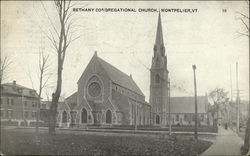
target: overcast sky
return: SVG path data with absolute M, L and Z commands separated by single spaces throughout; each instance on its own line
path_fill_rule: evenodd
M 67 97 L 77 90 L 77 82 L 96 50 L 100 57 L 127 74 L 132 74 L 134 79 L 145 95 L 147 102 L 149 97 L 149 89 L 150 73 L 147 68 L 150 68 L 156 32 L 158 12 L 139 12 L 138 8 L 153 8 L 158 9 L 162 8 L 177 9 L 199 9 L 195 13 L 165 12 L 161 13 L 164 40 L 168 62 L 168 68 L 171 81 L 171 96 L 193 96 L 193 75 L 192 66 L 194 63 L 197 67 L 197 85 L 198 95 L 204 95 L 216 87 L 221 87 L 230 92 L 230 65 L 232 72 L 232 89 L 236 90 L 235 75 L 235 63 L 239 62 L 239 88 L 243 91 L 241 95 L 243 99 L 248 99 L 248 75 L 249 71 L 248 66 L 249 38 L 239 35 L 237 31 L 242 32 L 245 28 L 237 18 L 236 10 L 247 14 L 249 10 L 245 1 L 237 2 L 210 2 L 206 1 L 200 2 L 141 2 L 103 2 L 99 1 L 93 2 L 76 2 L 75 8 L 134 8 L 138 12 L 74 12 L 73 17 L 76 26 L 74 30 L 74 36 L 80 35 L 81 38 L 73 42 L 68 49 L 63 70 L 63 85 L 62 94 Z M 43 97 L 46 99 L 45 93 L 51 94 L 55 88 L 56 76 L 56 53 L 46 35 L 49 35 L 49 31 L 53 32 L 52 23 L 58 28 L 58 20 L 53 2 L 37 2 L 27 1 L 23 2 L 15 1 L 13 2 L 1 1 L 1 56 L 7 56 L 13 61 L 9 68 L 5 82 L 9 82 L 16 80 L 18 84 L 33 88 L 29 75 L 31 75 L 34 89 L 38 89 L 38 57 L 39 49 L 49 54 L 50 72 L 54 73 L 50 80 L 49 85 L 44 91 Z M 226 8 L 226 12 L 222 11 Z

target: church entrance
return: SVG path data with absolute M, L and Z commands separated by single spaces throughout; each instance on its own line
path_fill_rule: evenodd
M 110 110 L 109 109 L 106 113 L 106 123 L 111 124 L 112 119 L 112 115 Z
M 156 124 L 160 124 L 160 119 L 159 115 L 156 115 Z
M 83 123 L 87 123 L 87 110 L 84 108 L 83 107 L 81 114 L 81 122 Z

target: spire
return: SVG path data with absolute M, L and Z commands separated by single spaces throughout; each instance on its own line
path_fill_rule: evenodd
M 162 26 L 161 19 L 161 15 L 159 10 L 158 22 L 156 36 L 155 45 L 163 45 L 164 42 L 163 41 Z

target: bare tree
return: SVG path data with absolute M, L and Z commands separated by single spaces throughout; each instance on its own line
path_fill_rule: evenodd
M 213 120 L 215 124 L 214 125 L 218 124 L 217 123 L 217 121 L 215 119 L 215 114 L 217 114 L 217 118 L 219 112 L 223 115 L 227 114 L 226 104 L 228 103 L 229 99 L 227 96 L 228 95 L 228 91 L 227 93 L 223 88 L 216 88 L 209 93 L 209 98 L 213 101 L 214 105 L 212 106 L 210 110 L 212 114 Z
M 249 38 L 249 0 L 246 0 L 246 5 L 248 10 L 247 13 L 240 12 L 236 12 L 237 16 L 236 19 L 241 21 L 240 22 L 242 23 L 243 29 L 244 30 L 238 31 L 237 32 L 240 36 L 244 36 Z M 243 154 L 246 154 L 247 150 L 249 153 L 247 154 L 250 154 L 250 72 L 249 74 L 249 111 L 248 116 L 247 125 L 245 133 L 244 145 L 244 149 Z M 250 50 L 249 52 L 249 69 L 250 67 Z
M 6 73 L 11 63 L 12 63 L 9 57 L 5 56 L 2 58 L 1 56 L 0 69 L 0 84 L 2 84 L 2 81 L 7 77 L 7 73 Z
M 51 42 L 57 53 L 57 82 L 56 89 L 54 93 L 52 93 L 52 102 L 50 107 L 49 128 L 49 133 L 51 134 L 55 134 L 55 130 L 57 113 L 58 102 L 60 97 L 62 86 L 62 76 L 63 66 L 66 54 L 67 49 L 70 44 L 70 43 L 79 38 L 80 37 L 72 38 L 71 26 L 72 28 L 73 20 L 71 19 L 72 13 L 73 12 L 69 9 L 74 5 L 71 5 L 71 1 L 61 0 L 55 0 L 55 5 L 59 19 L 60 29 L 60 34 L 54 26 L 53 28 L 56 34 L 56 38 L 52 33 L 50 34 L 52 35 L 48 36 Z
M 237 14 L 236 18 L 238 21 L 239 19 L 243 27 L 244 28 L 240 31 L 237 31 L 237 33 L 241 36 L 245 36 L 249 38 L 249 14 L 245 13 L 244 13 L 237 11 L 236 14 Z M 246 0 L 246 4 L 248 8 L 248 12 L 249 10 L 249 0 Z
M 41 98 L 42 92 L 43 90 L 46 86 L 50 77 L 50 73 L 48 71 L 49 67 L 48 62 L 49 55 L 44 55 L 44 53 L 43 52 L 39 52 L 39 88 L 38 97 L 39 99 L 37 107 L 36 124 L 36 132 L 38 135 L 39 127 L 39 120 L 40 112 Z

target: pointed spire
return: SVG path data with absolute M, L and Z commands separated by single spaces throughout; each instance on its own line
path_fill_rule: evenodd
M 159 10 L 158 21 L 157 29 L 156 36 L 155 45 L 163 45 L 164 41 L 163 40 L 162 28 L 161 17 L 160 11 Z

